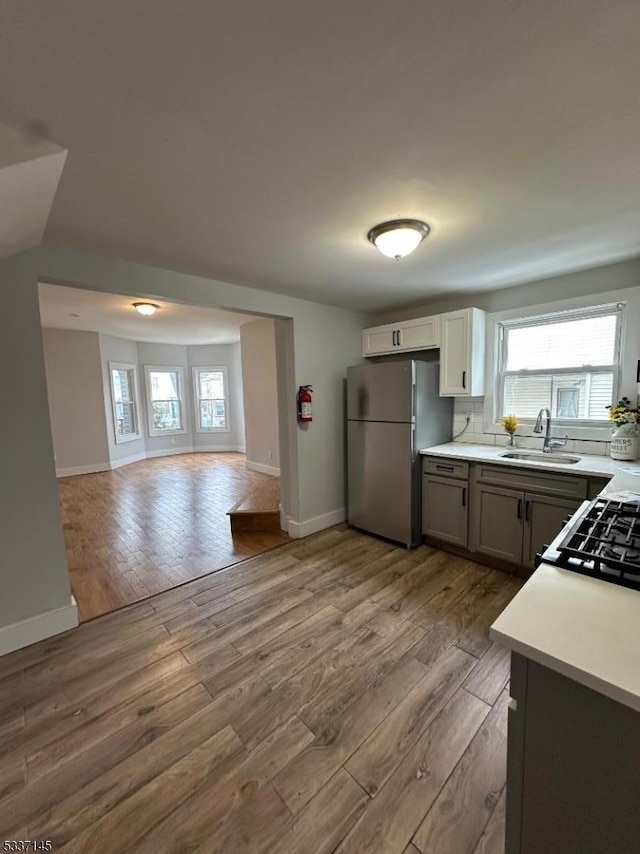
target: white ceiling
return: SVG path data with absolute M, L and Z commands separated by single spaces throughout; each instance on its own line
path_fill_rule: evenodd
M 258 317 L 215 309 L 178 304 L 156 300 L 152 300 L 161 307 L 152 317 L 143 317 L 133 307 L 134 300 L 129 297 L 48 284 L 39 284 L 41 323 L 43 327 L 99 332 L 135 341 L 187 345 L 235 343 L 240 339 L 240 325 L 253 321 Z
M 640 73 L 640 4 L 635 0 L 403 0 L 312 0 L 208 0 L 89 3 L 79 0 L 38 3 L 3 0 L 0 34 L 0 119 L 32 126 L 70 151 L 47 231 L 46 240 L 333 303 L 372 309 L 458 291 L 498 287 L 640 254 L 640 111 L 637 102 Z M 400 263 L 383 258 L 365 240 L 370 225 L 395 216 L 425 218 L 433 232 L 414 255 Z

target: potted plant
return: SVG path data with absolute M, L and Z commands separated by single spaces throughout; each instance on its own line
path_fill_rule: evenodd
M 640 421 L 640 412 L 637 408 L 633 408 L 629 399 L 624 396 L 617 404 L 607 407 L 609 411 L 609 419 L 613 422 L 611 447 L 610 454 L 613 459 L 624 460 L 635 460 L 638 455 L 638 425 Z
M 503 416 L 500 423 L 502 427 L 509 437 L 506 446 L 512 448 L 516 448 L 517 446 L 514 436 L 519 426 L 519 422 L 516 416 L 512 414 Z

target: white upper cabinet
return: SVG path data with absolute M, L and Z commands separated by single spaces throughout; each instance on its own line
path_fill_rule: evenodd
M 390 353 L 434 348 L 439 346 L 439 331 L 438 316 L 411 320 L 369 328 L 363 330 L 363 356 L 381 355 Z
M 400 326 L 399 332 L 400 338 L 400 350 L 411 350 L 435 348 L 439 346 L 440 342 L 438 317 L 434 316 L 405 321 Z
M 485 312 L 475 308 L 471 308 L 440 315 L 440 396 L 484 396 L 484 376 L 486 317 Z
M 486 317 L 485 312 L 475 308 L 363 329 L 363 356 L 383 355 L 398 352 L 408 352 L 440 347 L 440 396 L 481 396 L 485 394 L 484 385 L 485 335 Z

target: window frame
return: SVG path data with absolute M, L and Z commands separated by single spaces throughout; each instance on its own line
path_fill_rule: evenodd
M 621 386 L 623 353 L 622 338 L 624 315 L 626 303 L 617 302 L 608 304 L 572 309 L 568 309 L 497 321 L 496 348 L 496 363 L 494 397 L 494 425 L 499 426 L 503 411 L 504 388 L 506 376 L 542 376 L 574 375 L 581 373 L 613 373 L 612 403 L 619 399 Z M 605 365 L 592 365 L 577 367 L 507 371 L 506 364 L 508 355 L 506 343 L 508 330 L 526 327 L 539 326 L 566 321 L 607 316 L 616 315 L 616 327 L 614 337 L 614 363 Z M 608 428 L 608 415 L 599 420 L 589 419 L 570 419 L 554 416 L 553 424 L 566 429 L 578 429 L 599 430 Z M 532 426 L 535 422 L 535 418 L 517 417 L 523 426 Z
M 147 417 L 149 436 L 153 438 L 157 438 L 165 436 L 184 434 L 188 432 L 186 424 L 186 410 L 184 404 L 185 395 L 184 378 L 184 372 L 182 366 L 168 365 L 144 365 L 147 409 Z M 178 378 L 178 398 L 180 413 L 181 428 L 160 430 L 155 427 L 153 419 L 153 404 L 150 374 L 153 372 L 176 373 Z
M 115 444 L 119 445 L 138 440 L 142 438 L 140 413 L 137 364 L 112 361 L 107 361 L 111 402 L 111 410 L 113 431 Z M 117 424 L 115 392 L 113 380 L 113 370 L 131 372 L 132 378 L 133 403 L 134 411 L 134 418 L 136 429 L 135 433 L 122 436 L 118 435 Z
M 194 406 L 195 428 L 195 432 L 203 434 L 214 433 L 231 433 L 229 397 L 228 372 L 228 366 L 224 365 L 212 366 L 207 365 L 201 366 L 192 366 Z M 200 402 L 203 398 L 200 397 L 199 373 L 207 371 L 214 371 L 221 372 L 223 376 L 223 382 L 225 409 L 225 427 L 214 427 L 208 428 L 202 426 L 200 416 Z

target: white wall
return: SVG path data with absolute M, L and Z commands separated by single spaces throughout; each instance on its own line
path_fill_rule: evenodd
M 274 474 L 279 473 L 280 464 L 276 352 L 274 320 L 270 319 L 263 319 L 244 325 L 240 329 L 240 340 L 242 365 L 247 464 L 259 470 L 272 469 Z
M 245 423 L 243 405 L 243 383 L 240 348 L 240 343 L 229 344 L 188 346 L 187 351 L 190 373 L 189 380 L 193 396 L 192 367 L 226 366 L 228 377 L 228 400 L 229 432 L 198 433 L 194 428 L 193 437 L 193 450 L 245 450 Z
M 103 334 L 99 335 L 100 346 L 104 410 L 104 415 L 106 423 L 109 448 L 109 456 L 112 466 L 125 464 L 140 459 L 144 459 L 146 452 L 144 425 L 143 383 L 140 371 L 137 346 L 135 342 Z M 109 370 L 109 362 L 118 362 L 135 365 L 138 381 L 138 411 L 141 418 L 141 438 L 117 444 L 115 438 L 115 427 L 112 414 L 112 403 Z
M 96 471 L 109 470 L 110 458 L 105 415 L 99 338 L 98 333 L 44 328 L 42 332 L 48 397 L 57 474 L 61 476 L 74 474 L 91 468 Z

